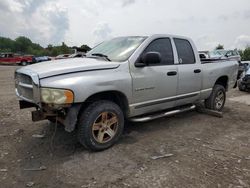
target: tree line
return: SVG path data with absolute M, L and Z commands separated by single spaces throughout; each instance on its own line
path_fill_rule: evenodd
M 79 51 L 86 52 L 90 50 L 91 48 L 87 45 L 82 45 L 79 47 L 75 46 L 71 47 L 67 46 L 63 41 L 62 44 L 57 46 L 52 46 L 54 45 L 50 44 L 45 48 L 40 45 L 41 44 L 34 43 L 28 38 L 24 36 L 20 36 L 13 40 L 9 38 L 4 37 L 0 37 L 0 53 L 7 52 L 11 52 L 16 53 L 33 55 L 38 56 L 45 56 L 43 55 L 50 56 L 56 56 L 60 54 L 70 54 L 74 52 L 73 49 L 77 49 Z M 247 48 L 243 50 L 238 50 L 240 54 L 243 61 L 250 61 L 250 45 L 249 47 L 245 47 Z M 215 49 L 224 49 L 224 45 L 219 44 L 218 45 Z
M 54 45 L 50 44 L 45 48 L 40 45 L 41 44 L 34 43 L 28 38 L 24 36 L 20 36 L 13 40 L 9 38 L 4 37 L 0 37 L 0 53 L 7 52 L 17 53 L 22 54 L 26 54 L 38 56 L 56 56 L 60 54 L 70 54 L 74 52 L 73 48 L 79 50 L 77 51 L 85 52 L 89 51 L 91 48 L 87 45 L 82 45 L 79 47 L 75 46 L 71 47 L 67 46 L 63 41 L 62 44 L 57 46 L 52 46 Z
M 238 50 L 240 55 L 241 55 L 241 60 L 244 61 L 250 61 L 250 47 L 248 47 L 244 50 Z

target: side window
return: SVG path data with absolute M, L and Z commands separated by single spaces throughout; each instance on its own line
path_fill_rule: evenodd
M 154 64 L 155 66 L 160 65 L 170 65 L 174 64 L 174 59 L 172 47 L 171 42 L 169 38 L 160 38 L 162 39 L 157 39 L 151 42 L 144 51 L 143 54 L 147 53 L 148 52 L 158 52 L 162 55 L 161 56 L 162 59 L 160 64 Z
M 184 39 L 177 39 L 175 38 L 174 40 L 176 47 L 178 55 L 179 61 L 181 58 L 181 64 L 194 64 L 195 62 L 195 58 L 194 54 L 193 49 L 189 41 Z

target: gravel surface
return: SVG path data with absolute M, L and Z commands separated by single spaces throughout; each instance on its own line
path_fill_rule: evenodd
M 106 151 L 94 153 L 86 150 L 77 142 L 75 133 L 66 133 L 63 127 L 58 127 L 53 142 L 51 139 L 55 129 L 54 125 L 44 121 L 35 123 L 31 121 L 30 109 L 21 111 L 18 106 L 18 101 L 15 95 L 13 75 L 14 71 L 17 67 L 11 66 L 0 66 L 0 95 L 1 99 L 0 110 L 0 187 L 8 188 L 17 187 L 58 187 L 62 188 L 71 187 L 156 187 L 195 187 L 199 188 L 206 187 L 239 187 L 250 187 L 250 118 L 249 93 L 240 92 L 236 89 L 229 92 L 227 102 L 223 112 L 223 119 L 199 113 L 195 111 L 188 112 L 168 118 L 159 119 L 151 122 L 136 124 L 128 123 L 123 136 L 119 143 Z

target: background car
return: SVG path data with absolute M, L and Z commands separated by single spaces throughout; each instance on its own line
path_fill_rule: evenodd
M 199 52 L 199 56 L 201 60 L 204 59 L 209 59 L 209 55 L 207 53 Z
M 222 59 L 222 58 L 226 58 L 230 60 L 235 60 L 239 62 L 239 63 L 241 62 L 241 58 L 239 52 L 236 50 L 215 50 L 211 52 L 210 51 L 210 56 L 214 56 L 218 57 Z
M 69 54 L 61 54 L 57 56 L 56 55 L 55 60 L 60 59 L 64 59 L 69 57 L 71 55 Z
M 46 61 L 50 61 L 52 59 L 50 57 L 46 56 L 37 56 L 39 57 L 34 57 L 33 60 L 35 63 Z
M 67 57 L 70 58 L 83 57 L 87 56 L 84 54 L 86 53 L 81 52 L 77 52 L 77 53 L 72 54 L 69 56 Z
M 242 61 L 239 63 L 238 74 L 237 78 L 240 79 L 242 76 L 243 72 L 245 72 L 248 68 L 250 64 L 250 61 Z
M 1 53 L 0 56 L 0 62 L 1 64 L 12 65 L 24 65 L 22 66 L 28 65 L 33 63 L 33 56 L 31 55 L 22 55 L 16 54 L 9 52 L 11 53 Z
M 241 77 L 238 82 L 238 87 L 240 91 L 246 91 L 250 89 L 250 61 L 249 63 L 247 62 L 243 63 L 242 63 L 244 68 L 243 73 L 242 71 Z
M 221 54 L 218 50 L 213 50 L 215 51 L 210 51 L 208 54 L 210 59 L 225 59 L 225 56 Z

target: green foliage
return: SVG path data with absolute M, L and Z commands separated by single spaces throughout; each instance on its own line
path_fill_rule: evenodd
M 250 47 L 248 47 L 243 51 L 241 50 L 240 54 L 241 56 L 242 61 L 250 61 Z
M 63 42 L 62 43 L 62 44 L 58 46 L 54 46 L 50 44 L 46 47 L 48 48 L 44 48 L 39 44 L 33 43 L 30 39 L 24 36 L 20 36 L 19 38 L 18 36 L 15 40 L 9 39 L 11 38 L 0 37 L 0 53 L 3 52 L 11 52 L 16 53 L 33 55 L 37 56 L 41 56 L 45 55 L 50 56 L 56 56 L 60 54 L 70 54 L 74 52 L 72 48 L 68 46 Z M 91 49 L 90 47 L 86 45 L 82 45 L 80 48 L 76 47 L 78 49 L 84 49 L 84 51 L 88 51 Z
M 73 53 L 73 52 L 72 48 L 69 47 L 63 42 L 61 46 L 52 46 L 50 43 L 48 46 L 45 50 L 46 50 L 46 54 L 50 56 L 56 56 L 60 54 L 69 54 Z
M 3 52 L 11 52 L 13 50 L 14 46 L 14 41 L 8 38 L 0 37 L 0 50 Z
M 224 49 L 224 45 L 218 44 L 218 45 L 215 49 L 217 50 Z
M 84 52 L 86 52 L 91 50 L 91 48 L 87 45 L 83 45 L 79 48 Z
M 15 39 L 14 48 L 16 52 L 27 52 L 29 47 L 32 47 L 32 41 L 29 39 L 23 36 L 21 36 Z

